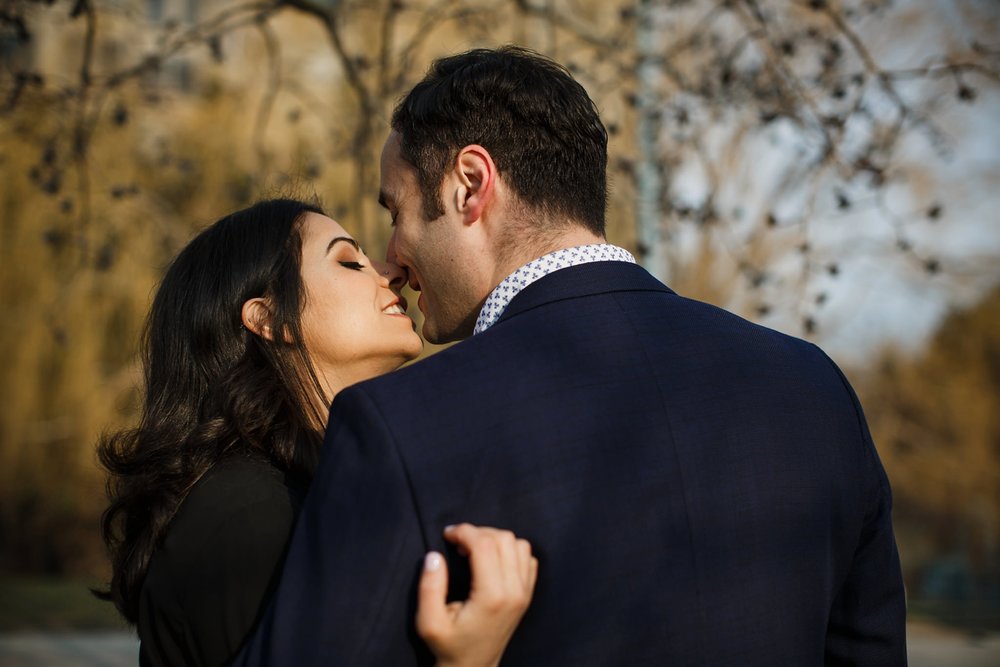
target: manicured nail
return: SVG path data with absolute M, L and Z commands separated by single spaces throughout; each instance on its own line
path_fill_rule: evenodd
M 425 558 L 425 570 L 433 572 L 440 570 L 442 563 L 442 558 L 440 554 L 436 552 L 428 552 Z
M 444 530 L 445 533 L 449 533 L 456 529 L 456 525 L 452 524 L 445 526 L 443 530 Z

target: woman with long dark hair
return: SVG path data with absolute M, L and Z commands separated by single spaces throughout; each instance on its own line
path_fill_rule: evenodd
M 110 502 L 101 526 L 112 557 L 112 579 L 106 596 L 138 630 L 142 665 L 219 665 L 233 656 L 261 614 L 274 587 L 294 520 L 318 460 L 329 404 L 341 388 L 395 369 L 419 354 L 422 346 L 397 290 L 405 281 L 399 267 L 369 260 L 347 232 L 315 206 L 288 199 L 265 201 L 223 218 L 193 239 L 172 262 L 156 293 L 143 335 L 144 392 L 139 426 L 103 438 L 97 451 L 107 471 Z M 531 598 L 537 566 L 528 545 L 507 532 L 463 525 L 448 531 L 447 538 L 470 552 L 475 580 L 506 603 L 480 606 L 471 597 L 461 615 L 444 606 L 440 556 L 429 554 L 422 584 L 417 627 L 436 655 L 451 664 L 489 664 L 498 658 Z

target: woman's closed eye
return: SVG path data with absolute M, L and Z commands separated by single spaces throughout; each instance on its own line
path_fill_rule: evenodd
M 340 261 L 339 263 L 343 266 L 347 268 L 360 271 L 364 269 L 365 265 L 359 262 L 355 261 Z

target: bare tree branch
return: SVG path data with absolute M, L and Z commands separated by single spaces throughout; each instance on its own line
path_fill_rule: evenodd
M 264 39 L 269 66 L 267 87 L 259 104 L 255 120 L 253 133 L 255 148 L 259 163 L 262 167 L 268 163 L 265 145 L 266 128 L 272 112 L 274 104 L 282 83 L 282 61 L 280 44 L 270 25 L 265 20 L 260 20 L 257 24 L 258 31 Z
M 366 117 L 373 114 L 375 110 L 372 100 L 372 94 L 359 72 L 356 61 L 352 55 L 348 53 L 341 37 L 338 21 L 338 11 L 341 2 L 334 2 L 327 8 L 321 7 L 307 0 L 283 0 L 282 5 L 287 6 L 314 17 L 319 20 L 326 30 L 332 46 L 343 70 L 349 86 L 357 96 L 361 114 Z
M 140 62 L 102 77 L 97 81 L 110 88 L 117 87 L 128 81 L 157 70 L 169 59 L 190 48 L 204 44 L 210 40 L 244 27 L 256 25 L 261 19 L 271 15 L 283 4 L 282 0 L 271 0 L 260 2 L 249 2 L 226 9 L 202 23 L 193 26 L 175 37 L 170 38 L 158 52 L 145 56 Z

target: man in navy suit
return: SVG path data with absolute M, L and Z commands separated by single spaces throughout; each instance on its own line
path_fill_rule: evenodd
M 530 540 L 541 564 L 534 601 L 503 657 L 511 665 L 904 665 L 904 594 L 891 522 L 891 492 L 856 396 L 835 364 L 818 348 L 673 293 L 604 239 L 607 134 L 587 93 L 563 68 L 535 54 L 510 47 L 475 51 L 440 60 L 397 107 L 382 156 L 381 200 L 395 224 L 387 257 L 405 267 L 425 317 L 424 334 L 431 342 L 464 341 L 418 364 L 342 391 L 333 403 L 322 461 L 296 530 L 274 603 L 248 648 L 247 661 L 277 664 L 412 665 L 431 659 L 413 632 L 414 586 L 422 557 L 429 549 L 445 550 L 441 527 L 461 521 L 500 526 Z M 450 553 L 453 574 L 461 559 Z

